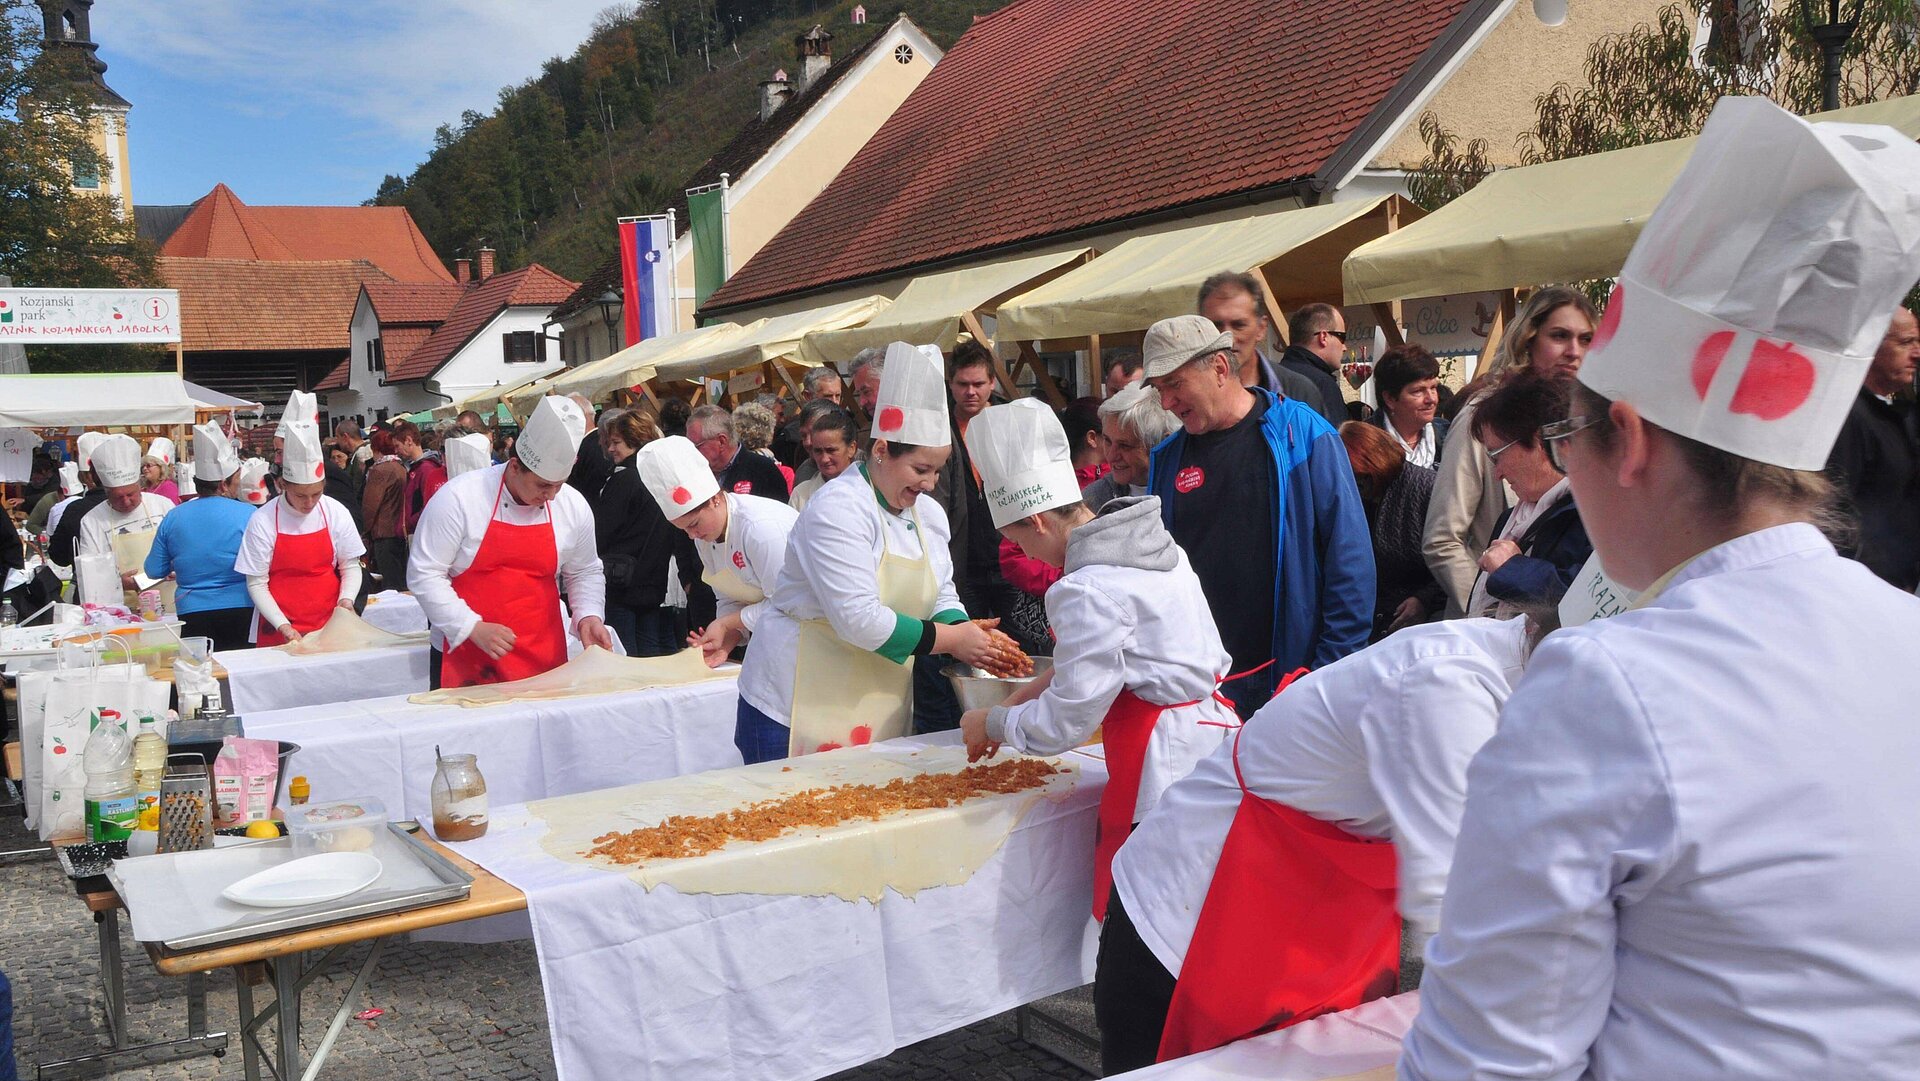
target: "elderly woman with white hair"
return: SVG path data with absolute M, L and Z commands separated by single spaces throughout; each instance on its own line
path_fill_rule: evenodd
M 1141 385 L 1132 385 L 1119 390 L 1102 402 L 1098 410 L 1102 427 L 1100 441 L 1102 452 L 1112 472 L 1088 485 L 1083 493 L 1086 504 L 1097 513 L 1111 499 L 1124 496 L 1145 496 L 1151 450 L 1180 427 L 1178 418 L 1162 406 L 1157 390 Z

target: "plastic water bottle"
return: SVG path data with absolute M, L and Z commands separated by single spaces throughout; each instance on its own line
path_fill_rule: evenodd
M 17 625 L 19 618 L 18 612 L 11 600 L 0 604 L 0 628 L 9 628 Z
M 168 745 L 166 739 L 158 733 L 154 716 L 142 713 L 139 722 L 139 735 L 133 740 L 132 749 L 134 777 L 133 782 L 136 792 L 136 813 L 158 808 L 160 788 L 165 769 Z
M 137 818 L 132 741 L 127 736 L 117 715 L 99 717 L 85 748 L 83 765 L 87 778 L 84 794 L 86 828 L 89 841 L 98 842 L 126 839 L 136 825 Z

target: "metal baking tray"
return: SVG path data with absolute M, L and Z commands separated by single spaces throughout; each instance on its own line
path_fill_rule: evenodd
M 202 931 L 163 938 L 159 944 L 172 951 L 190 951 L 420 908 L 466 898 L 471 892 L 472 876 L 433 850 L 398 824 L 389 823 L 378 854 L 384 863 L 395 858 L 412 861 L 400 869 L 388 864 L 388 874 L 404 880 L 398 887 L 383 888 L 387 875 L 365 890 L 334 902 L 294 909 L 256 909 L 215 900 L 222 908 L 237 911 L 238 916 L 225 924 Z M 269 846 L 291 846 L 285 840 L 244 847 L 258 851 Z M 117 875 L 110 875 L 117 888 L 120 884 Z M 210 891 L 217 900 L 218 889 Z

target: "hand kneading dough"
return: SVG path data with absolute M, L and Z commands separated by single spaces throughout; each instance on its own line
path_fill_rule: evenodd
M 601 835 L 655 825 L 671 815 L 708 815 L 811 788 L 845 784 L 878 784 L 923 773 L 957 772 L 967 766 L 965 747 L 875 744 L 533 802 L 527 809 L 549 826 L 541 847 L 557 859 L 626 875 L 649 890 L 664 883 L 682 893 L 829 896 L 878 902 L 889 888 L 906 897 L 933 886 L 964 884 L 1001 846 L 1016 825 L 1041 798 L 1059 800 L 1074 788 L 1080 771 L 1067 758 L 1050 760 L 1065 770 L 1037 789 L 978 797 L 950 807 L 897 813 L 883 818 L 805 829 L 760 842 L 736 842 L 700 857 L 658 860 L 627 867 L 583 855 Z
M 488 706 L 513 701 L 548 700 L 623 692 L 736 677 L 735 669 L 717 670 L 707 667 L 700 650 L 693 647 L 665 657 L 627 658 L 592 645 L 577 656 L 553 670 L 526 679 L 503 683 L 442 689 L 408 696 L 410 702 L 418 704 L 448 704 L 469 707 Z
M 396 634 L 372 625 L 351 610 L 336 607 L 326 623 L 319 629 L 295 642 L 287 643 L 275 648 L 294 656 L 308 656 L 398 645 L 415 645 L 425 640 L 425 632 L 406 635 Z

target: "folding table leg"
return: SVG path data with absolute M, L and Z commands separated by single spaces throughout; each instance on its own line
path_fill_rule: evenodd
M 252 991 L 245 966 L 236 965 L 231 969 L 235 983 L 239 1021 L 239 1040 L 243 1054 L 242 1058 L 245 1081 L 260 1081 L 260 1053 L 255 1033 L 258 1022 L 254 1011 Z
M 280 957 L 273 962 L 272 967 L 276 998 L 275 1009 L 277 1016 L 276 1072 L 279 1081 L 293 1081 L 302 1077 L 300 1043 L 300 984 L 299 977 L 302 955 L 296 953 Z
M 125 1048 L 129 1042 L 126 1021 L 126 1007 L 124 987 L 124 970 L 118 926 L 118 913 L 114 908 L 95 913 L 99 943 L 103 986 L 106 1002 L 109 1034 L 115 1049 Z

